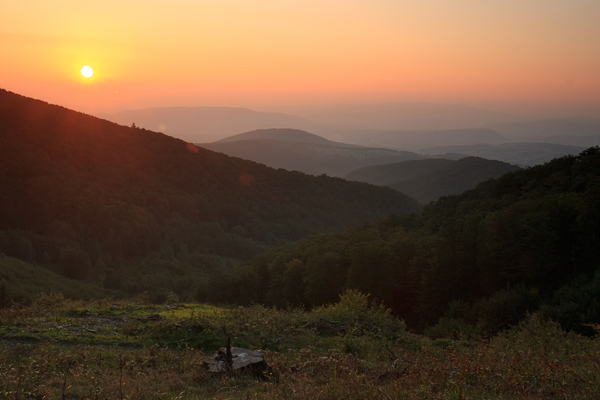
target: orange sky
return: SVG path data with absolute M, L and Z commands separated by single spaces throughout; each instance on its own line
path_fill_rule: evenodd
M 122 0 L 84 1 L 0 0 L 0 88 L 91 113 L 155 106 L 199 105 L 240 106 L 266 110 L 269 106 L 332 103 L 407 101 L 456 102 L 472 105 L 508 102 L 534 102 L 600 104 L 600 1 L 596 0 L 301 0 L 270 1 L 264 0 Z M 79 72 L 86 63 L 94 69 L 95 75 L 87 81 Z

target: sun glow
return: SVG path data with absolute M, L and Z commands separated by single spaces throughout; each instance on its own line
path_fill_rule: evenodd
M 339 1 L 293 0 L 286 2 L 231 0 L 226 2 L 177 0 L 170 2 L 131 0 L 127 2 L 99 2 L 30 0 L 13 2 L 0 13 L 0 86 L 9 86 L 12 91 L 68 107 L 81 107 L 82 90 L 94 91 L 88 111 L 101 112 L 171 105 L 239 106 L 280 112 L 289 105 L 404 102 L 460 103 L 482 107 L 498 103 L 586 105 L 595 111 L 600 100 L 600 46 L 596 45 L 600 34 L 600 1 L 587 0 L 534 2 L 484 2 L 473 0 L 449 2 Z M 139 10 L 144 8 L 144 18 L 139 21 Z
M 93 74 L 94 73 L 92 68 L 90 66 L 86 65 L 81 69 L 81 72 L 82 76 L 86 78 L 90 78 Z

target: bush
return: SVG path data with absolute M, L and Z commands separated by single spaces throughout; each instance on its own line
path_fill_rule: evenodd
M 349 323 L 350 322 L 357 322 L 371 329 L 385 329 L 391 332 L 401 332 L 405 330 L 405 323 L 391 314 L 391 310 L 380 303 L 373 302 L 369 302 L 369 294 L 363 294 L 359 291 L 354 289 L 349 289 L 340 296 L 340 301 L 334 305 L 322 306 L 313 310 L 312 315 L 326 320 Z

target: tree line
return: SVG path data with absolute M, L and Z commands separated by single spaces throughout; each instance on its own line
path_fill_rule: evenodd
M 352 228 L 342 232 L 309 237 L 258 256 L 230 273 L 223 274 L 200 285 L 197 294 L 199 299 L 218 302 L 263 303 L 280 307 L 297 306 L 312 307 L 334 302 L 346 289 L 357 289 L 374 297 L 390 307 L 414 329 L 427 330 L 433 335 L 456 336 L 470 332 L 492 334 L 518 322 L 528 312 L 540 312 L 562 323 L 566 328 L 586 332 L 592 329 L 582 324 L 600 322 L 600 234 L 600 148 L 593 147 L 576 156 L 567 156 L 542 165 L 509 173 L 498 179 L 487 181 L 461 195 L 444 197 L 425 207 L 421 213 L 403 217 L 394 217 Z

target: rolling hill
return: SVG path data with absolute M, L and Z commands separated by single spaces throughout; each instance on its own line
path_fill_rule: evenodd
M 353 145 L 336 142 L 333 142 L 320 136 L 299 129 L 283 128 L 270 128 L 268 129 L 259 129 L 231 136 L 215 142 L 213 143 L 229 143 L 238 141 L 259 140 L 277 140 L 289 142 L 314 144 L 331 146 L 348 147 L 358 147 Z
M 419 152 L 424 154 L 442 157 L 446 157 L 446 154 L 455 154 L 480 157 L 492 160 L 497 160 L 520 166 L 532 166 L 545 163 L 553 159 L 568 155 L 577 155 L 586 148 L 583 147 L 559 145 L 560 144 L 542 143 L 505 143 L 493 145 L 485 144 L 462 146 L 444 146 L 420 149 Z M 447 158 L 455 158 L 451 156 Z
M 554 136 L 537 137 L 529 138 L 528 141 L 533 142 L 549 143 L 562 145 L 569 146 L 586 147 L 596 146 L 600 145 L 600 135 L 579 136 L 567 135 L 552 135 Z
M 28 303 L 41 293 L 59 293 L 71 299 L 83 299 L 106 298 L 118 296 L 117 292 L 103 288 L 93 284 L 69 279 L 47 269 L 10 257 L 0 254 L 0 307 L 8 306 L 12 302 L 19 302 Z
M 212 143 L 197 145 L 211 150 L 261 163 L 271 167 L 303 172 L 314 175 L 326 174 L 332 176 L 341 176 L 357 168 L 364 166 L 388 163 L 423 158 L 423 156 L 414 153 L 381 148 L 372 148 L 334 142 L 313 134 L 304 131 L 291 129 L 263 129 L 240 134 Z
M 566 118 L 545 119 L 503 123 L 491 125 L 490 128 L 494 129 L 506 137 L 508 142 L 517 142 L 546 143 L 557 144 L 567 146 L 587 147 L 600 145 L 600 119 L 584 117 L 570 117 Z
M 108 288 L 137 291 L 192 293 L 199 277 L 233 265 L 273 245 L 305 236 L 378 219 L 390 214 L 403 214 L 420 210 L 415 200 L 389 189 L 322 176 L 314 177 L 302 173 L 271 169 L 263 165 L 213 152 L 157 132 L 117 124 L 9 92 L 0 89 L 0 253 L 45 267 L 70 278 L 93 281 Z
M 481 182 L 490 179 L 499 177 L 508 172 L 515 171 L 518 167 L 503 162 L 484 159 L 477 157 L 466 157 L 456 161 L 445 159 L 436 159 L 414 160 L 391 164 L 366 167 L 353 171 L 345 176 L 346 179 L 388 186 L 417 199 L 422 203 L 427 203 L 438 199 L 439 197 L 458 194 L 474 187 Z
M 422 148 L 434 146 L 461 145 L 473 145 L 483 143 L 490 143 L 492 144 L 503 143 L 507 141 L 506 137 L 494 130 L 486 128 L 472 128 L 468 129 L 421 130 L 413 130 L 391 131 L 367 129 L 359 130 L 340 131 L 329 134 L 328 137 L 332 139 L 363 146 L 382 147 L 393 149 L 416 151 Z

